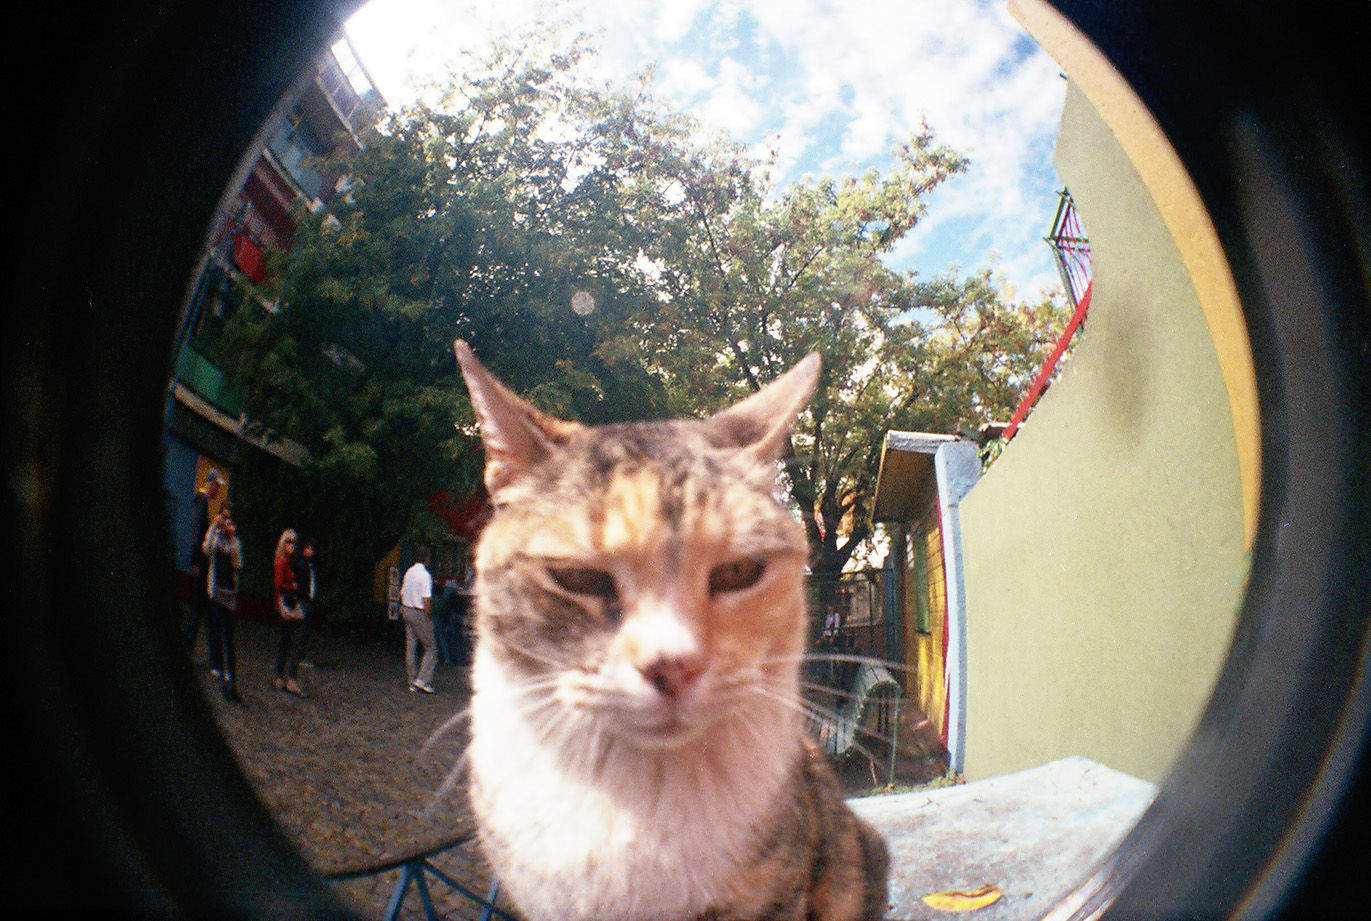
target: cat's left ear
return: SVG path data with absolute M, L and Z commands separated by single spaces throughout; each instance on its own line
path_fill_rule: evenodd
M 707 423 L 718 441 L 755 453 L 759 459 L 774 460 L 782 455 L 786 439 L 798 415 L 804 408 L 813 394 L 819 378 L 821 359 L 819 353 L 810 353 L 790 370 L 751 396 L 709 418 Z
M 539 410 L 512 392 L 480 364 L 471 348 L 463 340 L 455 340 L 454 349 L 465 380 L 478 421 L 485 454 L 485 485 L 492 499 L 497 499 L 500 492 L 515 483 L 548 456 L 554 445 L 563 441 L 580 428 L 579 424 L 558 419 Z

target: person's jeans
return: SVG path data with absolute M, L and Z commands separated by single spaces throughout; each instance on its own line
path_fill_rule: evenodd
M 188 653 L 193 655 L 200 627 L 202 620 L 208 624 L 210 615 L 208 610 L 211 604 L 210 600 L 204 591 L 203 575 L 199 579 L 199 588 L 192 591 L 189 623 L 186 630 L 185 639 Z
M 452 653 L 449 634 L 450 615 L 439 613 L 434 616 L 434 630 L 439 660 L 450 664 L 455 661 Z
M 279 625 L 279 632 L 275 673 L 277 678 L 295 680 L 298 676 L 299 665 L 305 634 L 305 621 L 291 621 L 282 619 Z
M 405 662 L 407 674 L 411 684 L 420 683 L 426 685 L 431 685 L 437 658 L 437 652 L 433 619 L 422 610 L 401 605 L 401 612 L 406 628 L 406 639 Z M 422 646 L 422 659 L 416 663 L 420 646 Z
M 237 613 L 212 600 L 209 606 L 208 633 L 210 665 L 212 669 L 219 671 L 225 681 L 233 681 L 236 663 L 234 633 Z

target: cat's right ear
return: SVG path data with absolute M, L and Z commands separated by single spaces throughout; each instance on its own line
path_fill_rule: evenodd
M 798 415 L 809 401 L 817 385 L 821 368 L 819 353 L 810 353 L 788 371 L 748 398 L 710 417 L 708 424 L 722 442 L 750 452 L 759 460 L 775 461 L 782 455 L 785 442 Z
M 485 452 L 485 485 L 492 499 L 497 501 L 500 492 L 515 484 L 546 457 L 554 445 L 563 441 L 580 428 L 579 424 L 558 419 L 539 410 L 512 392 L 482 366 L 467 343 L 459 339 L 454 342 L 454 348 L 476 415 Z

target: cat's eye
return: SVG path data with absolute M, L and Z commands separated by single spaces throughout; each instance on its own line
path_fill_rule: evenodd
M 557 568 L 549 567 L 548 573 L 552 580 L 563 589 L 576 594 L 612 600 L 618 596 L 615 581 L 611 575 L 601 570 L 573 567 Z
M 748 558 L 733 561 L 714 567 L 709 574 L 709 589 L 711 594 L 740 591 L 750 587 L 759 581 L 765 569 L 765 564 L 758 560 Z

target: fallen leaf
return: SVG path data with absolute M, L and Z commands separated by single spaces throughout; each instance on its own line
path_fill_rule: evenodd
M 974 911 L 990 905 L 999 900 L 1003 894 L 1000 889 L 992 885 L 986 885 L 976 890 L 955 890 L 932 893 L 921 897 L 924 903 L 935 909 L 945 911 Z

